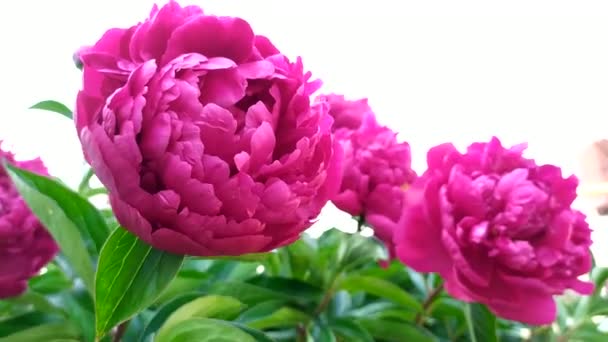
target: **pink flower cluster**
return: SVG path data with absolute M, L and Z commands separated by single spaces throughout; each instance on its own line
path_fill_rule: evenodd
M 48 175 L 47 170 L 40 159 L 24 161 L 16 161 L 13 154 L 0 148 L 0 276 L 0 299 L 21 295 L 26 290 L 28 280 L 39 272 L 58 252 L 58 248 L 51 236 L 32 213 L 18 193 L 4 167 L 5 162 L 41 175 Z

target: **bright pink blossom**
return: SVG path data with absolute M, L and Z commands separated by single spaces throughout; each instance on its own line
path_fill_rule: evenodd
M 578 182 L 574 176 L 563 178 L 560 168 L 552 165 L 537 165 L 535 161 L 522 156 L 526 144 L 504 149 L 498 139 L 494 138 L 488 143 L 476 143 L 471 145 L 463 155 L 450 144 L 439 145 L 428 152 L 428 170 L 412 184 L 406 195 L 406 206 L 395 237 L 398 257 L 407 265 L 420 272 L 438 272 L 445 280 L 446 289 L 449 294 L 464 301 L 484 303 L 498 316 L 531 324 L 549 324 L 556 318 L 556 307 L 553 296 L 563 293 L 568 288 L 583 294 L 590 294 L 593 288 L 592 284 L 577 279 L 591 269 L 590 230 L 583 214 L 571 208 Z
M 83 89 L 78 95 L 76 121 L 85 156 L 99 178 L 108 189 L 111 203 L 118 220 L 127 229 L 157 248 L 175 253 L 195 255 L 231 255 L 267 251 L 294 241 L 312 222 L 340 184 L 340 151 L 331 134 L 332 119 L 325 103 L 310 106 L 310 96 L 320 85 L 319 81 L 310 82 L 311 73 L 304 71 L 301 59 L 291 62 L 264 36 L 255 35 L 247 22 L 238 18 L 206 15 L 196 6 L 183 7 L 172 1 L 160 9 L 154 8 L 148 20 L 127 29 L 111 29 L 93 46 L 80 51 L 84 75 Z
M 6 298 L 20 295 L 26 290 L 28 280 L 37 274 L 47 263 L 51 261 L 58 251 L 58 247 L 50 235 L 32 213 L 13 184 L 4 167 L 4 163 L 9 163 L 20 168 L 43 175 L 48 175 L 47 170 L 40 159 L 24 161 L 16 161 L 13 154 L 0 148 L 0 298 Z

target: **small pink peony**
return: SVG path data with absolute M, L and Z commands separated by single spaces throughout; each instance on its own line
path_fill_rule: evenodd
M 76 123 L 85 156 L 99 178 L 108 189 L 111 203 L 118 220 L 124 227 L 155 247 L 169 252 L 201 256 L 230 255 L 267 251 L 292 242 L 309 226 L 339 186 L 341 153 L 331 134 L 332 119 L 325 103 L 310 106 L 310 96 L 320 85 L 319 81 L 309 82 L 311 74 L 305 73 L 300 58 L 293 64 L 265 37 L 255 35 L 247 22 L 238 18 L 206 15 L 196 6 L 183 7 L 172 1 L 160 9 L 154 7 L 149 18 L 142 23 L 127 29 L 111 29 L 93 46 L 80 52 L 85 80 L 77 101 Z
M 32 213 L 18 193 L 4 167 L 5 162 L 42 175 L 48 175 L 47 170 L 40 159 L 25 161 L 15 161 L 13 154 L 0 149 L 0 299 L 17 296 L 26 291 L 28 279 L 37 275 L 41 268 L 51 261 L 58 251 L 58 247 L 50 235 Z
M 537 166 L 536 161 L 522 157 L 525 144 L 506 149 L 496 137 L 488 143 L 475 143 L 470 146 L 465 154 L 460 154 L 451 143 L 434 147 L 428 153 L 428 170 L 412 184 L 406 195 L 406 205 L 395 236 L 397 255 L 401 261 L 420 272 L 437 272 L 444 278 L 447 292 L 460 300 L 484 303 L 496 314 L 504 318 L 537 325 L 551 323 L 556 317 L 556 307 L 553 297 L 569 288 L 583 294 L 591 293 L 594 285 L 577 279 L 591 269 L 590 230 L 584 215 L 570 207 L 576 196 L 577 179 L 573 176 L 563 179 L 560 168 L 552 165 Z
M 366 100 L 348 101 L 342 96 L 334 95 L 320 96 L 321 101 L 326 100 L 330 105 L 330 113 L 335 119 L 334 129 L 336 138 L 342 145 L 344 151 L 343 170 L 343 180 L 339 193 L 332 198 L 332 202 L 340 209 L 354 216 L 363 216 L 365 220 L 374 230 L 376 236 L 386 244 L 391 258 L 394 254 L 392 243 L 392 232 L 401 215 L 404 188 L 415 179 L 416 175 L 411 168 L 411 157 L 409 144 L 405 142 L 399 143 L 396 137 L 396 133 L 378 123 Z

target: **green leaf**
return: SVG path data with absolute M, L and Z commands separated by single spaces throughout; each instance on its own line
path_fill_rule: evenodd
M 209 293 L 233 297 L 248 305 L 254 305 L 262 302 L 276 299 L 281 300 L 288 300 L 291 298 L 284 294 L 275 292 L 262 287 L 246 283 L 238 282 L 223 282 L 219 283 L 216 283 L 210 286 L 207 290 Z
M 259 330 L 248 327 L 247 326 L 237 322 L 228 322 L 234 326 L 239 328 L 248 334 L 256 340 L 254 341 L 261 342 L 274 342 L 272 339 L 263 332 Z
M 362 291 L 379 297 L 388 299 L 405 307 L 410 308 L 415 311 L 420 311 L 423 307 L 415 298 L 395 284 L 378 278 L 356 275 L 349 275 L 340 282 L 340 288 L 351 292 Z
M 193 318 L 180 322 L 169 329 L 165 335 L 156 339 L 155 342 L 190 342 L 194 341 L 201 342 L 231 342 L 235 341 L 242 342 L 257 342 L 254 338 L 241 329 L 227 322 L 203 318 Z
M 300 323 L 308 321 L 310 318 L 308 315 L 301 311 L 288 307 L 284 307 L 277 310 L 271 314 L 265 317 L 247 322 L 246 325 L 253 328 L 263 330 L 271 328 L 280 328 L 291 327 L 295 326 Z
M 205 257 L 204 260 L 226 260 L 230 261 L 251 262 L 256 262 L 260 263 L 265 261 L 271 253 L 252 253 L 248 254 L 234 256 L 219 256 Z M 197 259 L 197 257 L 193 257 L 191 258 Z
M 242 303 L 231 297 L 213 295 L 211 296 L 201 297 L 183 305 L 171 314 L 159 331 L 157 337 L 158 341 L 166 338 L 169 331 L 181 322 L 193 318 L 208 318 L 231 319 L 235 317 L 244 307 Z
M 496 331 L 496 318 L 484 305 L 475 303 L 467 303 L 464 308 L 468 329 L 469 337 L 471 342 L 498 342 Z
M 53 263 L 46 265 L 47 271 L 44 273 L 32 278 L 28 282 L 28 288 L 38 293 L 45 294 L 52 294 L 57 293 L 72 287 L 72 281 L 66 277 L 64 273 Z
M 68 259 L 74 269 L 81 278 L 91 293 L 93 292 L 94 276 L 92 261 L 81 235 L 81 231 L 64 209 L 70 201 L 77 200 L 78 196 L 58 196 L 58 194 L 70 194 L 69 190 L 53 180 L 6 164 L 6 169 L 16 187 L 32 211 L 51 234 L 60 247 L 62 252 Z M 90 227 L 94 230 L 103 228 L 99 227 Z
M 154 249 L 126 230 L 119 227 L 112 233 L 101 251 L 95 283 L 96 336 L 101 337 L 114 326 L 126 320 L 148 306 L 152 304 L 175 277 L 185 257 Z
M 243 323 L 251 322 L 270 315 L 285 305 L 285 301 L 279 300 L 271 300 L 257 304 L 246 310 L 240 314 L 236 321 Z
M 152 318 L 143 330 L 139 336 L 139 341 L 144 342 L 151 335 L 156 333 L 165 322 L 170 315 L 176 310 L 183 305 L 201 296 L 201 293 L 195 292 L 190 292 L 177 297 L 163 305 L 158 311 Z
M 436 341 L 435 339 L 420 328 L 419 328 L 412 324 L 385 320 L 365 319 L 359 319 L 358 323 L 370 333 L 374 338 L 382 340 L 400 342 L 405 341 L 428 342 Z
M 20 192 L 30 193 L 31 200 L 36 201 L 39 197 L 44 197 L 51 201 L 55 202 L 51 209 L 55 207 L 63 213 L 79 231 L 86 241 L 92 241 L 93 245 L 89 247 L 98 254 L 110 233 L 110 230 L 101 214 L 90 202 L 62 184 L 50 178 L 38 175 L 25 170 L 19 169 L 13 166 L 7 165 L 14 182 L 17 177 L 19 183 L 18 188 Z M 46 227 L 49 229 L 59 229 L 58 227 Z
M 269 277 L 261 275 L 248 280 L 247 283 L 255 285 L 287 296 L 298 302 L 309 302 L 318 300 L 322 295 L 322 290 L 319 288 L 308 283 L 294 279 L 279 277 Z
M 30 107 L 30 109 L 37 109 L 49 111 L 53 112 L 58 113 L 72 120 L 73 115 L 71 110 L 67 106 L 57 101 L 51 100 L 42 101 L 37 103 Z
M 79 340 L 80 334 L 74 326 L 65 322 L 53 323 L 41 325 L 25 330 L 20 331 L 3 338 L 0 338 L 0 342 L 24 342 L 43 341 L 70 340 Z
M 340 336 L 346 341 L 353 342 L 374 342 L 374 338 L 368 331 L 355 321 L 343 318 L 339 318 L 341 319 L 334 320 L 330 323 L 330 327 Z
M 39 312 L 28 312 L 26 313 L 22 313 L 6 317 L 2 317 L 0 321 L 0 337 L 4 337 L 6 336 L 22 330 L 41 325 L 60 321 L 62 317 L 55 314 L 50 314 Z
M 595 285 L 594 294 L 595 295 L 599 294 L 604 285 L 608 279 L 608 268 L 602 267 L 597 267 L 592 270 L 591 275 L 592 280 L 593 280 Z
M 41 312 L 52 314 L 54 313 L 63 315 L 64 313 L 62 310 L 56 307 L 44 296 L 30 290 L 20 296 L 4 300 L 5 301 L 14 304 L 24 306 L 31 306 L 35 310 Z

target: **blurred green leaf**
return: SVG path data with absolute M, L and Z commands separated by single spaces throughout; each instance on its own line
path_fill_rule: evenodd
M 71 324 L 66 322 L 59 323 L 44 324 L 14 333 L 4 338 L 0 338 L 0 342 L 31 342 L 38 341 L 51 342 L 59 340 L 79 340 L 80 336 L 78 329 Z
M 50 100 L 45 100 L 47 101 L 42 101 L 35 104 L 30 107 L 30 109 L 37 109 L 49 111 L 53 112 L 58 113 L 72 120 L 73 115 L 71 110 L 66 106 L 58 101 Z
M 72 286 L 72 281 L 66 277 L 64 273 L 53 263 L 51 263 L 46 266 L 46 272 L 32 278 L 28 282 L 28 286 L 31 290 L 41 294 L 51 294 L 59 292 L 68 289 Z
M 359 324 L 355 321 L 343 318 L 342 318 L 331 321 L 330 326 L 332 330 L 346 341 L 353 342 L 374 342 L 373 336 L 365 329 Z
M 53 323 L 61 321 L 62 317 L 58 315 L 39 312 L 27 312 L 8 317 L 3 317 L 0 321 L 0 337 L 4 337 L 19 331 L 48 323 Z
M 184 257 L 154 249 L 126 230 L 118 227 L 111 235 L 101 251 L 95 285 L 96 336 L 101 337 L 114 326 L 128 319 L 144 308 L 152 304 L 173 279 L 181 266 Z
M 337 291 L 334 295 L 329 305 L 329 311 L 333 317 L 338 317 L 344 315 L 352 306 L 352 300 L 350 294 L 346 291 Z
M 595 285 L 594 294 L 596 295 L 600 293 L 605 284 L 608 279 L 608 268 L 604 267 L 596 267 L 592 270 L 591 275 L 591 277 Z
M 234 318 L 244 307 L 242 303 L 231 297 L 213 295 L 195 299 L 183 305 L 173 312 L 165 322 L 158 332 L 157 339 L 162 341 L 167 339 L 168 333 L 181 322 L 194 318 L 207 318 L 230 319 Z
M 250 284 L 241 282 L 220 282 L 211 284 L 209 287 L 204 289 L 207 293 L 233 297 L 248 305 L 254 305 L 264 301 L 275 300 L 290 300 L 289 296 L 269 290 L 265 288 Z
M 201 296 L 201 293 L 195 292 L 189 292 L 176 297 L 169 301 L 161 307 L 151 319 L 142 331 L 139 337 L 138 341 L 142 342 L 146 341 L 149 337 L 157 332 L 171 314 L 180 307 L 185 304 Z
M 387 281 L 377 278 L 357 275 L 355 274 L 345 277 L 340 283 L 339 288 L 345 290 L 352 292 L 361 291 L 383 298 L 389 299 L 405 307 L 415 311 L 420 311 L 422 307 L 421 303 L 401 288 Z
M 82 289 L 75 289 L 69 292 L 61 293 L 58 299 L 59 304 L 68 314 L 68 319 L 81 329 L 84 341 L 93 341 L 95 336 L 95 330 L 94 303 L 90 295 Z
M 282 307 L 269 315 L 255 320 L 251 320 L 245 324 L 248 326 L 257 329 L 280 328 L 291 327 L 295 326 L 300 323 L 308 321 L 310 318 L 308 315 L 296 309 L 288 307 Z
M 64 315 L 65 313 L 59 308 L 55 306 L 44 296 L 38 293 L 29 290 L 20 296 L 4 300 L 7 301 L 6 302 L 26 307 L 30 307 L 36 311 L 43 313 L 56 314 Z
M 599 330 L 597 325 L 592 322 L 588 322 L 577 327 L 575 331 L 570 334 L 567 341 L 570 342 L 603 342 L 608 341 L 608 332 L 602 331 Z
M 467 303 L 464 307 L 465 316 L 467 321 L 469 337 L 472 342 L 496 342 L 498 341 L 496 333 L 496 318 L 484 305 L 476 303 Z
M 79 227 L 78 222 L 83 222 L 87 205 L 79 206 L 73 206 L 81 200 L 88 203 L 70 190 L 51 179 L 22 170 L 7 164 L 6 169 L 20 193 L 32 211 L 47 229 L 60 247 L 62 252 L 68 259 L 91 293 L 93 292 L 94 276 L 93 265 L 82 234 L 86 231 L 95 231 L 106 226 L 100 217 L 101 224 L 91 226 Z M 97 212 L 93 207 L 91 214 Z
M 236 322 L 232 321 L 234 322 L 228 322 L 231 324 L 236 327 L 237 327 L 245 332 L 255 339 L 255 341 L 260 342 L 274 342 L 271 338 L 262 331 L 255 329 L 249 327 L 240 323 Z
M 374 338 L 387 341 L 401 342 L 406 341 L 427 342 L 436 341 L 433 337 L 423 330 L 412 324 L 384 320 L 366 319 L 359 319 L 358 323 L 370 333 Z
M 270 300 L 257 304 L 242 312 L 236 320 L 241 323 L 246 323 L 257 320 L 270 315 L 285 305 L 285 301 L 279 300 Z
M 254 338 L 243 330 L 227 322 L 203 318 L 192 318 L 184 321 L 180 321 L 177 325 L 172 326 L 161 338 L 157 338 L 154 342 L 189 342 L 193 341 L 200 342 L 221 342 L 225 341 L 252 342 L 257 342 Z
M 318 342 L 337 342 L 336 337 L 333 332 L 327 324 L 323 321 L 319 320 L 315 320 L 314 324 L 312 327 L 310 335 L 313 341 Z

